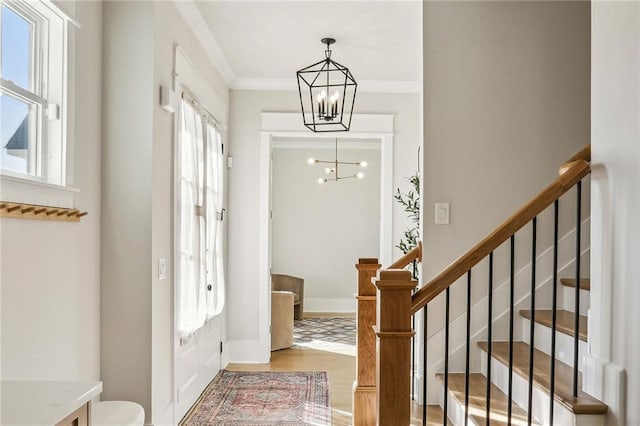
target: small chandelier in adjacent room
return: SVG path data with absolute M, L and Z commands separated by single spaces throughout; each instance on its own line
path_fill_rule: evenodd
M 327 46 L 325 53 L 325 59 L 297 71 L 297 78 L 304 125 L 314 132 L 324 132 L 349 131 L 355 100 L 357 84 L 349 69 L 331 59 L 331 46 L 336 40 L 332 38 L 324 38 L 320 41 Z
M 329 160 L 320 160 L 312 158 L 307 159 L 309 164 L 329 164 L 329 167 L 325 167 L 324 172 L 330 177 L 319 178 L 317 183 L 322 184 L 331 181 L 337 181 L 347 179 L 360 179 L 364 178 L 364 172 L 358 172 L 352 175 L 342 176 L 339 175 L 339 166 L 343 165 L 346 166 L 367 167 L 367 161 L 351 162 L 338 161 L 338 138 L 335 139 L 335 160 L 327 161 Z

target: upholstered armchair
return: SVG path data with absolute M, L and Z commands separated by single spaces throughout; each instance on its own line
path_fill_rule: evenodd
M 293 315 L 294 293 L 285 291 L 271 291 L 271 351 L 288 348 L 293 345 L 294 322 Z
M 272 284 L 272 290 L 277 291 L 286 291 L 294 293 L 294 318 L 300 321 L 303 317 L 304 293 L 304 279 L 293 276 L 282 274 L 271 274 Z

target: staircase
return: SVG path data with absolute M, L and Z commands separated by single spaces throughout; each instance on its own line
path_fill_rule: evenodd
M 587 147 L 561 166 L 559 178 L 493 232 L 413 294 L 416 283 L 403 268 L 412 261 L 422 259 L 421 245 L 384 270 L 375 259 L 361 259 L 358 300 L 358 377 L 354 386 L 354 425 L 452 424 L 457 425 L 537 425 L 586 426 L 605 425 L 606 405 L 581 390 L 582 358 L 587 351 L 587 313 L 589 306 L 590 280 L 581 276 L 581 259 L 584 255 L 581 239 L 581 202 L 582 180 L 589 175 L 590 148 Z M 419 316 L 423 331 L 428 329 L 427 321 L 435 320 L 428 310 L 436 304 L 436 312 L 444 311 L 442 335 L 423 336 L 426 348 L 421 357 L 426 377 L 421 390 L 422 421 L 410 412 L 411 339 L 416 320 L 411 321 L 412 315 Z M 559 264 L 560 231 L 559 214 L 561 197 L 563 209 L 571 205 L 576 219 L 569 232 L 575 251 L 570 263 L 563 258 Z M 538 221 L 544 215 L 553 216 L 552 262 L 545 261 L 537 246 L 539 236 Z M 515 273 L 515 239 L 529 239 L 528 266 Z M 456 306 L 466 303 L 466 311 L 451 319 L 452 286 L 466 286 L 466 300 L 457 292 Z M 493 258 L 501 255 L 504 262 L 505 251 L 509 260 L 504 285 L 494 285 L 501 277 Z M 428 360 L 429 345 L 438 345 L 442 359 Z M 472 288 L 482 287 L 485 297 L 472 301 Z M 434 390 L 439 397 L 439 405 L 427 405 L 426 394 L 433 401 Z M 524 269 L 530 276 L 527 283 L 521 282 Z
M 549 424 L 550 415 L 554 414 L 554 423 L 560 425 L 605 425 L 603 416 L 607 413 L 608 406 L 580 390 L 580 378 L 578 384 L 578 397 L 574 398 L 572 392 L 573 366 L 559 360 L 565 353 L 572 353 L 575 334 L 574 326 L 576 317 L 574 311 L 556 310 L 555 327 L 556 342 L 555 371 L 555 385 L 553 413 L 550 412 L 551 366 L 551 347 L 545 343 L 552 332 L 554 323 L 553 310 L 520 310 L 519 315 L 524 319 L 525 329 L 530 329 L 533 318 L 535 328 L 536 342 L 533 348 L 533 364 L 530 363 L 531 348 L 529 339 L 513 343 L 513 400 L 510 424 Z M 482 352 L 482 373 L 470 373 L 469 402 L 469 423 L 477 425 L 507 425 L 508 412 L 509 342 L 493 342 L 490 351 L 488 342 L 483 341 L 476 343 Z M 465 424 L 465 374 L 449 374 L 448 393 L 449 418 L 456 419 L 453 424 Z M 587 329 L 587 317 L 579 314 L 579 358 L 586 352 Z M 489 406 L 489 423 L 487 423 L 487 385 L 489 352 L 491 361 L 491 386 Z M 535 402 L 531 410 L 532 415 L 529 419 L 528 380 L 532 376 L 532 397 Z M 590 289 L 589 279 L 580 279 L 580 290 L 582 298 Z M 563 286 L 575 289 L 577 280 L 565 278 L 560 280 Z M 443 382 L 443 375 L 439 373 L 438 378 Z M 582 305 L 585 312 L 589 307 Z

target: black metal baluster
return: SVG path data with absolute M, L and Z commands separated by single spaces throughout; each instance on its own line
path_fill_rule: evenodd
M 491 375 L 492 353 L 492 310 L 493 288 L 493 251 L 489 255 L 489 269 L 488 292 L 488 324 L 487 347 L 487 367 L 486 390 L 486 426 L 490 426 L 491 410 Z
M 537 217 L 534 217 L 532 221 L 532 249 L 531 272 L 531 307 L 530 330 L 529 376 L 528 391 L 528 409 L 527 424 L 531 426 L 532 420 L 532 405 L 534 369 L 534 354 L 535 332 L 535 311 L 536 307 L 535 302 L 536 280 L 536 256 L 537 222 Z
M 415 359 L 415 346 L 416 336 L 414 335 L 411 340 L 411 400 L 415 402 L 415 372 L 416 368 Z M 415 259 L 412 263 L 412 278 L 415 279 L 417 278 L 416 269 L 416 262 Z M 412 317 L 412 330 L 415 330 L 416 322 L 415 314 Z M 413 295 L 416 290 L 415 288 L 411 291 Z
M 555 380 L 555 360 L 556 336 L 557 314 L 557 289 L 558 267 L 558 224 L 559 202 L 557 199 L 554 203 L 554 231 L 553 254 L 552 297 L 552 317 L 551 340 L 550 390 L 549 391 L 550 396 L 549 417 L 549 425 L 553 426 L 554 422 L 554 402 Z
M 508 405 L 507 424 L 511 426 L 513 390 L 513 351 L 514 317 L 514 284 L 515 264 L 514 260 L 515 256 L 515 237 L 513 234 L 510 239 L 510 301 L 509 324 L 509 366 L 508 389 Z
M 468 420 L 469 400 L 469 395 L 470 366 L 470 339 L 471 307 L 471 269 L 467 273 L 467 303 L 466 326 L 466 354 L 465 377 L 465 426 L 468 424 Z
M 578 374 L 579 330 L 580 308 L 580 261 L 581 231 L 581 180 L 577 184 L 577 200 L 576 233 L 576 258 L 575 263 L 576 267 L 575 272 L 575 312 L 574 327 L 575 331 L 574 340 L 574 353 L 573 376 L 573 394 L 574 398 L 578 396 Z
M 427 422 L 427 360 L 427 341 L 428 337 L 427 326 L 428 321 L 427 312 L 427 305 L 425 305 L 423 309 L 423 373 L 422 396 L 422 402 L 423 406 L 422 411 L 422 422 L 423 426 L 426 426 Z
M 445 355 L 444 392 L 443 417 L 443 425 L 447 425 L 448 398 L 448 383 L 449 361 L 449 327 L 450 305 L 450 287 L 447 287 L 445 294 L 446 298 L 445 317 Z
M 416 368 L 415 361 L 415 334 L 411 340 L 411 400 L 415 402 L 415 366 Z M 415 314 L 412 317 L 412 330 L 415 330 Z M 411 292 L 414 293 L 415 291 Z

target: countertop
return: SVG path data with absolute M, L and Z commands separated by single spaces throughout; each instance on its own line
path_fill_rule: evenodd
M 28 381 L 0 381 L 0 426 L 53 426 L 71 413 L 97 396 L 102 392 L 102 382 Z

